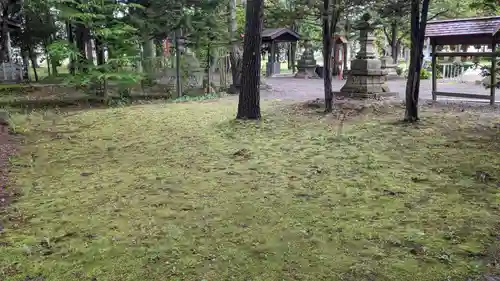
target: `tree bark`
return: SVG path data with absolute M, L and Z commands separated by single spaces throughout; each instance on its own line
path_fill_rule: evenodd
M 33 65 L 33 67 L 38 68 L 39 68 L 38 62 L 37 60 L 37 56 L 35 52 L 32 48 L 31 46 L 28 47 L 31 49 L 29 55 L 30 53 L 30 59 Z
M 241 89 L 239 97 L 237 119 L 260 119 L 260 78 L 261 56 L 261 39 L 263 12 L 263 0 L 248 0 L 246 8 L 246 19 L 243 56 L 243 63 L 242 72 L 246 74 L 242 79 Z
M 93 46 L 90 34 L 90 30 L 86 30 L 89 32 L 88 35 L 86 45 L 86 53 L 88 62 L 90 65 L 94 65 L 94 46 Z
M 229 21 L 228 26 L 230 38 L 230 49 L 229 55 L 231 67 L 232 81 L 229 91 L 231 93 L 236 94 L 240 92 L 241 85 L 242 63 L 242 55 L 236 39 L 237 24 L 236 17 L 236 0 L 229 0 Z
M 68 43 L 71 45 L 75 44 L 74 43 L 74 41 L 73 24 L 69 21 L 66 22 L 66 26 L 68 37 Z M 70 59 L 69 66 L 69 70 L 70 74 L 75 75 L 76 69 L 76 63 L 75 58 L 71 57 Z
M 154 73 L 154 61 L 155 49 L 154 40 L 150 38 L 149 34 L 143 38 L 142 49 L 143 47 L 143 60 L 142 65 L 143 69 L 146 74 L 150 75 Z
M 420 81 L 420 74 L 423 57 L 423 50 L 425 35 L 425 30 L 427 22 L 427 17 L 430 0 L 423 0 L 421 13 L 420 14 L 419 0 L 412 0 L 411 13 L 411 53 L 409 70 L 409 74 L 406 87 L 406 102 L 405 121 L 410 122 L 416 122 L 419 120 L 418 113 L 418 105 Z
M 104 46 L 102 38 L 101 39 L 98 35 L 95 40 L 96 55 L 97 65 L 104 65 L 105 63 Z
M 383 30 L 389 45 L 391 48 L 391 55 L 393 59 L 393 63 L 397 65 L 398 56 L 397 49 L 398 43 L 399 41 L 397 37 L 398 29 L 398 23 L 395 19 L 391 22 L 390 29 L 390 33 L 384 26 Z
M 331 62 L 332 46 L 333 39 L 332 36 L 332 32 L 336 25 L 337 24 L 333 22 L 338 20 L 337 11 L 338 7 L 334 7 L 333 15 L 330 15 L 330 0 L 323 0 L 323 22 L 322 26 L 323 32 L 323 58 L 324 62 L 323 71 L 324 88 L 325 104 L 325 112 L 333 112 L 333 102 Z M 335 0 L 335 5 L 337 4 L 338 0 Z
M 91 39 L 89 38 L 90 34 L 90 31 L 88 27 L 81 23 L 76 23 L 75 26 L 75 36 L 76 46 L 78 50 L 79 54 L 79 57 L 77 61 L 77 66 L 78 70 L 85 72 L 88 71 L 89 59 L 87 56 L 87 42 Z
M 394 56 L 393 57 L 395 65 L 396 63 L 397 65 L 399 61 L 399 57 L 401 53 L 401 41 L 399 40 L 397 40 L 396 47 L 396 52 Z
M 397 64 L 398 57 L 397 48 L 397 38 L 398 26 L 396 21 L 393 21 L 392 25 L 391 26 L 391 38 L 390 42 L 391 46 L 391 55 L 393 59 L 393 63 L 396 64 Z
M 8 55 L 8 41 L 7 43 L 8 34 L 7 36 L 8 30 L 8 25 L 6 20 L 5 19 L 2 23 L 0 38 L 0 63 L 10 61 L 10 59 Z M 7 8 L 5 8 L 3 13 L 3 18 L 7 18 L 8 15 Z
M 37 82 L 39 81 L 38 72 L 37 74 L 37 69 L 36 56 L 33 55 L 33 50 L 31 46 L 29 46 L 28 49 L 28 54 L 31 61 L 31 64 L 33 69 L 35 81 Z

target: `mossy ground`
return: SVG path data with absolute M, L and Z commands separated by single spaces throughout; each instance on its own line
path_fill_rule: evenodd
M 231 101 L 146 105 L 61 114 L 46 112 L 15 116 L 14 122 L 27 141 L 20 147 L 20 156 L 13 160 L 13 176 L 22 195 L 3 212 L 4 231 L 0 235 L 0 280 L 19 280 L 27 276 L 41 276 L 48 280 L 163 280 L 457 280 L 496 270 L 492 265 L 497 256 L 496 238 L 500 217 L 498 190 L 495 179 L 500 179 L 500 152 L 496 129 L 490 126 L 495 120 L 480 118 L 480 113 L 423 108 L 421 123 L 415 127 L 395 122 L 403 117 L 401 109 L 382 115 L 360 116 L 345 122 L 341 130 L 337 118 L 317 115 L 311 110 L 265 105 L 262 122 L 234 122 L 236 104 Z M 489 173 L 494 179 L 485 182 L 475 179 L 478 171 Z

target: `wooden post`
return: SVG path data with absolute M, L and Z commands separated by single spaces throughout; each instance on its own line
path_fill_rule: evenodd
M 342 75 L 342 79 L 344 80 L 346 79 L 347 65 L 347 59 L 348 61 L 347 54 L 348 43 L 344 43 L 343 46 L 343 58 Z
M 492 47 L 491 45 L 493 54 L 491 61 L 492 62 L 491 69 L 491 74 L 490 97 L 490 105 L 494 105 L 495 103 L 495 98 L 496 78 L 496 40 L 497 39 L 493 38 Z
M 437 74 L 436 59 L 437 61 L 436 52 L 436 45 L 434 41 L 435 40 L 431 40 L 431 48 L 432 55 L 431 53 L 432 63 L 432 100 L 435 101 L 436 101 L 437 82 L 436 83 L 437 78 Z
M 278 72 L 276 73 L 274 73 L 274 71 L 273 72 L 273 74 L 281 74 L 280 73 L 281 66 L 280 59 L 280 52 L 279 45 L 280 45 L 278 41 L 275 46 L 275 54 L 276 58 L 275 59 L 275 63 L 278 63 L 279 65 Z M 274 68 L 274 65 L 273 63 L 273 65 Z M 275 69 L 273 68 L 273 70 L 274 70 Z
M 269 77 L 272 77 L 274 73 L 274 69 L 275 55 L 275 45 L 274 41 L 271 41 L 271 46 L 270 50 L 271 52 L 270 61 L 268 62 L 270 66 L 269 73 Z

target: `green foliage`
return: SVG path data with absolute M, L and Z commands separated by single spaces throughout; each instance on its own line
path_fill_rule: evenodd
M 499 15 L 500 13 L 500 6 L 498 2 L 498 0 L 480 0 L 476 1 L 472 1 L 472 3 L 470 3 L 470 8 L 471 8 L 477 11 L 481 11 L 483 15 Z
M 403 73 L 404 69 L 402 67 L 398 66 L 395 68 L 395 69 L 398 76 L 401 76 Z
M 481 71 L 481 75 L 486 78 L 491 79 L 492 71 L 491 65 L 492 64 L 479 66 L 477 63 L 476 66 L 480 67 Z M 493 86 L 500 89 L 500 61 L 498 62 L 497 63 L 495 68 L 496 80 L 496 84 Z M 488 88 L 492 87 L 491 82 L 487 83 L 489 84 L 485 84 L 486 88 Z
M 420 75 L 420 79 L 425 80 L 430 78 L 431 76 L 431 72 L 424 68 L 421 68 Z
M 58 62 L 60 65 L 60 62 L 66 59 L 75 60 L 77 60 L 81 55 L 78 51 L 75 46 L 71 44 L 66 40 L 58 40 L 53 42 L 47 46 L 47 52 L 51 59 Z

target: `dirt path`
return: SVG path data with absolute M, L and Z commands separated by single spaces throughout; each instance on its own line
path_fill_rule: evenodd
M 263 81 L 273 89 L 269 90 L 261 90 L 261 99 L 277 99 L 299 101 L 306 101 L 324 97 L 323 86 L 323 80 L 319 79 L 299 79 L 284 76 L 286 77 L 277 77 L 267 78 Z M 446 81 L 438 81 L 437 90 L 445 92 L 453 92 L 489 95 L 489 90 L 472 83 L 462 83 L 455 81 Z M 388 81 L 388 85 L 391 91 L 399 93 L 399 99 L 404 99 L 406 80 L 401 79 Z M 420 98 L 423 100 L 432 100 L 432 88 L 430 80 L 422 80 L 420 87 Z M 346 81 L 333 79 L 332 84 L 333 91 L 339 91 Z M 442 97 L 438 97 L 439 100 L 480 101 L 487 102 L 484 100 L 448 98 Z M 500 100 L 500 93 L 498 93 L 496 100 Z

